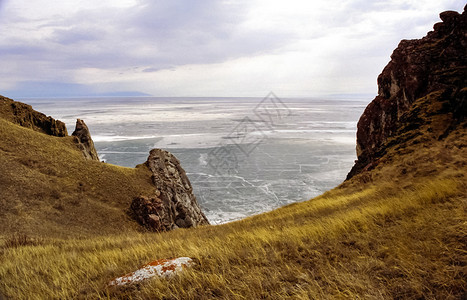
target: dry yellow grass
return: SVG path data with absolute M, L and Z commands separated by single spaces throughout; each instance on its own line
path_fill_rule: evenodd
M 444 116 L 434 115 L 432 121 L 419 128 L 415 137 L 389 147 L 380 163 L 374 170 L 356 176 L 335 189 L 308 201 L 287 206 L 271 212 L 224 225 L 184 229 L 159 234 L 138 232 L 128 219 L 124 231 L 112 230 L 114 220 L 123 220 L 126 198 L 147 188 L 145 170 L 124 168 L 92 162 L 84 162 L 69 140 L 48 137 L 0 120 L 2 168 L 8 168 L 8 164 L 18 169 L 17 174 L 10 172 L 10 177 L 1 176 L 0 184 L 7 186 L 10 181 L 22 182 L 33 191 L 32 184 L 39 185 L 39 190 L 49 194 L 56 185 L 65 189 L 59 195 L 64 204 L 63 215 L 73 216 L 73 204 L 64 200 L 76 195 L 75 184 L 77 177 L 85 183 L 88 206 L 81 205 L 82 212 L 98 218 L 90 208 L 103 207 L 110 221 L 88 220 L 49 219 L 50 215 L 40 216 L 30 212 L 36 210 L 42 214 L 53 211 L 53 197 L 43 197 L 43 202 L 11 197 L 20 190 L 8 191 L 15 206 L 2 202 L 9 209 L 1 213 L 11 219 L 2 220 L 0 243 L 0 295 L 15 299 L 206 299 L 213 298 L 238 299 L 465 299 L 467 292 L 467 220 L 466 153 L 467 139 L 464 126 L 460 126 L 444 139 L 436 139 L 437 130 L 426 130 Z M 156 279 L 126 287 L 110 288 L 106 284 L 115 277 L 127 273 L 152 260 L 189 255 L 196 260 L 197 266 L 171 279 Z M 28 235 L 13 235 L 17 230 L 7 227 L 10 221 Z M 20 163 L 26 157 L 36 157 L 35 162 Z M 107 192 L 115 197 L 103 203 Z M 128 185 L 123 192 L 120 186 L 123 179 Z M 15 216 L 28 225 L 14 223 Z M 67 171 L 62 173 L 64 163 Z M 32 230 L 35 223 L 39 228 Z
M 138 226 L 124 212 L 133 198 L 142 194 L 149 194 L 155 190 L 151 182 L 151 173 L 145 168 L 125 168 L 95 161 L 86 161 L 70 137 L 62 138 L 46 135 L 14 124 L 0 118 L 0 192 L 0 204 L 2 208 L 0 212 L 0 232 L 4 234 L 17 232 L 34 236 L 74 237 L 116 233 L 123 231 L 138 231 Z
M 3 294 L 16 299 L 86 298 L 181 299 L 198 299 L 220 297 L 236 299 L 285 298 L 308 299 L 362 298 L 366 299 L 407 298 L 459 299 L 465 292 L 465 245 L 466 231 L 464 183 L 458 179 L 442 179 L 418 183 L 406 190 L 394 191 L 397 187 L 390 183 L 371 187 L 355 194 L 338 189 L 312 200 L 282 208 L 272 212 L 229 224 L 157 234 L 125 234 L 87 239 L 45 240 L 41 244 L 3 249 L 0 256 L 0 286 Z M 156 279 L 140 285 L 109 290 L 106 285 L 112 278 L 128 272 L 151 260 L 177 256 L 190 256 L 197 260 L 198 266 L 172 279 Z

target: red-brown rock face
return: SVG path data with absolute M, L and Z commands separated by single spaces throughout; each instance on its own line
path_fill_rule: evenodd
M 467 5 L 462 14 L 452 11 L 447 11 L 440 14 L 442 22 L 434 24 L 434 31 L 429 32 L 426 37 L 418 40 L 402 40 L 391 56 L 391 60 L 378 77 L 378 96 L 367 106 L 358 123 L 357 130 L 357 152 L 358 160 L 348 175 L 348 179 L 369 166 L 374 164 L 381 155 L 385 142 L 396 133 L 402 122 L 406 123 L 411 121 L 402 117 L 411 107 L 415 100 L 432 92 L 439 90 L 457 92 L 467 85 Z

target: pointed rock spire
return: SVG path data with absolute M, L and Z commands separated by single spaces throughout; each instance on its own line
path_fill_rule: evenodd
M 75 142 L 77 143 L 79 148 L 81 149 L 85 158 L 89 160 L 95 160 L 99 161 L 99 158 L 93 142 L 88 128 L 84 121 L 80 119 L 77 119 L 75 130 L 72 134 L 75 138 Z

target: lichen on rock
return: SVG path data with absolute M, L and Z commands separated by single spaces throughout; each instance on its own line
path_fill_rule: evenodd
M 178 273 L 182 271 L 186 268 L 192 266 L 194 263 L 193 259 L 186 257 L 177 257 L 179 258 L 167 259 L 160 259 L 149 263 L 144 265 L 137 270 L 120 277 L 116 278 L 109 283 L 109 286 L 121 286 L 135 283 L 143 281 L 149 279 L 153 277 L 162 277 L 164 278 L 173 276 Z

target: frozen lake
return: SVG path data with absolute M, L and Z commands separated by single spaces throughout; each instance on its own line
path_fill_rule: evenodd
M 108 163 L 131 167 L 146 161 L 150 148 L 160 148 L 168 150 L 179 158 L 191 181 L 196 196 L 209 220 L 214 224 L 226 222 L 277 208 L 286 204 L 305 200 L 323 193 L 341 183 L 355 160 L 355 142 L 356 124 L 368 101 L 347 100 L 283 99 L 271 94 L 265 98 L 159 98 L 151 97 L 60 99 L 24 99 L 20 100 L 32 105 L 37 110 L 66 122 L 70 135 L 74 129 L 74 124 L 77 118 L 83 119 L 89 127 L 100 158 Z

